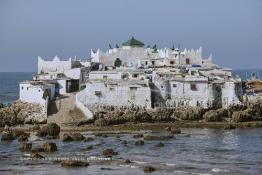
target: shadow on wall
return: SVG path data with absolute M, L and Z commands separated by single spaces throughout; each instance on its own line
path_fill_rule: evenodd
M 159 88 L 152 83 L 150 83 L 151 95 L 151 106 L 152 108 L 157 107 L 154 105 L 159 104 L 165 104 L 165 100 L 166 101 L 162 96 L 160 92 L 161 92 Z

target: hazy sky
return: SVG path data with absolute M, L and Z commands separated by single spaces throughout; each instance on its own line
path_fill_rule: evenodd
M 176 46 L 180 43 L 182 48 L 196 49 L 202 46 L 205 58 L 212 52 L 214 62 L 226 67 L 239 68 L 262 68 L 262 0 L 0 0 L 0 71 L 36 71 L 37 67 L 37 55 L 50 59 L 57 55 L 63 58 L 73 57 L 76 55 L 80 57 L 89 58 L 91 48 L 104 50 L 108 49 L 108 43 L 114 44 L 120 44 L 132 36 L 142 41 L 147 45 L 152 45 L 156 43 L 159 47 L 171 47 L 173 42 Z

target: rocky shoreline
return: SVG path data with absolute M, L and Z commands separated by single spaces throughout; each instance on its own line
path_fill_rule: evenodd
M 125 109 L 115 108 L 111 106 L 97 112 L 95 114 L 93 119 L 80 121 L 70 126 L 61 126 L 61 130 L 78 130 L 82 131 L 87 130 L 135 130 L 145 128 L 162 128 L 168 126 L 180 127 L 215 128 L 229 128 L 261 127 L 262 123 L 262 101 L 258 101 L 253 103 L 248 103 L 244 105 L 235 106 L 225 109 L 212 109 L 192 108 L 188 107 L 184 108 L 160 108 L 149 110 L 143 109 L 136 107 Z M 38 113 L 42 110 L 39 106 L 32 104 L 19 102 L 15 102 L 9 107 L 0 106 L 0 127 L 4 127 L 7 125 L 13 127 L 17 126 L 26 130 L 31 130 L 36 125 L 46 124 L 47 120 Z

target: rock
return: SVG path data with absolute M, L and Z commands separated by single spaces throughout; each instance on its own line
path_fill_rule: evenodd
M 131 160 L 127 159 L 126 160 L 125 158 L 124 163 L 128 163 L 126 164 L 132 163 Z
M 203 115 L 205 121 L 208 122 L 218 122 L 223 121 L 223 118 L 225 118 L 229 117 L 228 112 L 226 109 L 219 109 L 215 110 L 211 110 L 205 113 L 204 116 Z
M 100 118 L 94 121 L 96 122 L 94 123 L 96 127 L 97 126 L 107 126 L 108 125 L 107 121 L 103 118 Z
M 165 145 L 161 142 L 160 142 L 155 146 L 158 147 L 164 147 Z
M 144 145 L 144 141 L 142 140 L 137 140 L 135 143 L 135 145 L 140 146 Z
M 117 152 L 116 152 L 112 149 L 111 148 L 103 150 L 102 155 L 109 157 L 114 156 L 112 155 L 116 155 L 119 153 Z
M 165 130 L 167 131 L 171 131 L 171 127 L 166 127 Z
M 31 152 L 30 158 L 31 157 L 33 159 L 43 159 L 45 157 L 41 155 L 36 152 Z
M 124 139 L 121 143 L 125 145 L 129 143 L 125 140 Z
M 93 146 L 89 146 L 85 148 L 80 149 L 83 151 L 88 151 L 93 149 Z
M 82 134 L 78 133 L 64 133 L 63 137 L 63 141 L 80 141 L 85 139 L 85 138 Z
M 39 147 L 31 149 L 31 152 L 45 152 L 45 151 L 42 147 Z
M 177 129 L 173 128 L 169 131 L 173 134 L 181 134 L 181 129 Z
M 3 103 L 0 103 L 0 109 L 4 108 L 5 107 Z
M 65 134 L 64 132 L 62 141 L 65 142 L 69 142 L 74 140 L 71 136 L 70 134 L 66 133 Z
M 91 119 L 83 120 L 77 123 L 77 126 L 88 125 L 89 124 L 93 124 L 95 121 L 93 118 Z
M 144 172 L 146 173 L 150 173 L 156 170 L 154 167 L 150 166 L 145 166 L 143 169 Z
M 236 126 L 232 124 L 229 124 L 224 127 L 225 130 L 229 130 L 236 129 Z
M 2 132 L 1 142 L 2 141 L 12 141 L 16 138 L 14 138 L 12 132 Z
M 30 151 L 32 148 L 32 143 L 27 143 L 23 142 L 25 143 L 20 143 L 19 148 L 19 150 L 25 152 L 26 151 Z
M 172 135 L 165 135 L 161 136 L 149 135 L 145 135 L 144 138 L 144 140 L 152 140 L 150 141 L 157 140 L 166 140 L 174 138 L 176 138 Z
M 94 138 L 92 137 L 87 137 L 83 140 L 86 142 L 94 141 Z
M 37 136 L 42 137 L 50 136 L 54 137 L 58 137 L 60 132 L 60 126 L 59 126 L 55 123 L 50 123 L 44 126 L 38 131 Z
M 143 137 L 143 134 L 136 134 L 132 136 L 134 137 L 132 138 L 139 138 Z
M 30 126 L 30 131 L 36 131 L 41 129 L 39 125 L 35 125 L 31 127 Z
M 232 117 L 232 121 L 235 122 L 245 122 L 252 121 L 254 120 L 253 116 L 248 112 L 251 112 L 247 109 L 243 111 L 237 111 L 233 112 Z
M 51 142 L 49 142 L 44 144 L 43 143 L 42 147 L 45 152 L 52 152 L 57 151 L 57 147 L 55 143 Z
M 61 161 L 61 165 L 64 167 L 84 167 L 89 166 L 89 163 L 81 161 L 69 160 L 64 160 L 66 161 Z
M 23 142 L 28 141 L 28 137 L 30 136 L 27 135 L 22 135 L 18 137 L 18 141 L 21 142 Z

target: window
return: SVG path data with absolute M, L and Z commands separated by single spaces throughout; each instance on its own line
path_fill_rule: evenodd
M 162 84 L 161 87 L 162 90 L 164 88 Z
M 145 61 L 145 65 L 148 65 L 148 63 L 149 62 Z
M 152 65 L 155 65 L 155 61 L 152 61 Z
M 173 84 L 173 88 L 176 88 L 177 86 L 177 84 Z
M 103 79 L 107 79 L 108 77 L 109 76 L 103 75 Z
M 197 91 L 197 89 L 196 84 L 191 84 L 191 90 L 193 91 Z
M 24 88 L 22 85 L 21 87 L 22 91 Z
M 188 58 L 186 58 L 186 64 L 190 64 L 190 59 Z
M 170 61 L 170 64 L 174 64 L 174 61 Z
M 116 67 L 120 67 L 122 64 L 122 60 L 121 62 L 120 58 L 116 58 L 115 62 L 114 63 L 115 68 Z
M 95 91 L 95 95 L 97 96 L 101 96 L 102 94 L 102 92 L 100 91 Z
M 138 74 L 133 74 L 133 77 L 136 78 L 138 77 Z

